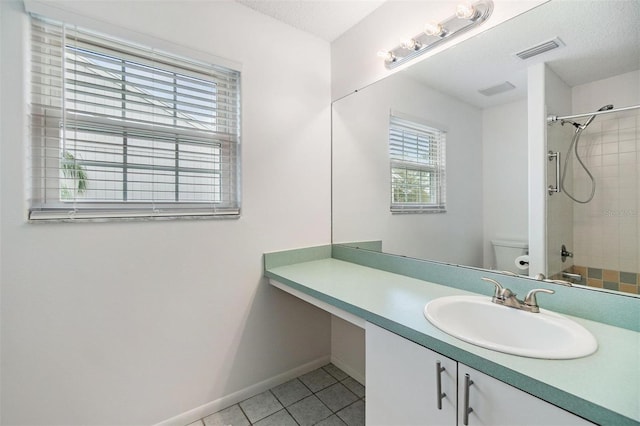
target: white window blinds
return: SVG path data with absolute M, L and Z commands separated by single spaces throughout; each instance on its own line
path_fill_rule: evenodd
M 31 29 L 31 175 L 30 220 L 59 219 L 198 216 L 239 215 L 240 74 L 236 71 L 188 60 L 101 36 L 76 28 L 33 17 Z
M 392 115 L 390 116 L 389 145 L 391 172 L 391 212 L 445 212 L 445 151 L 446 133 L 442 131 L 411 120 Z

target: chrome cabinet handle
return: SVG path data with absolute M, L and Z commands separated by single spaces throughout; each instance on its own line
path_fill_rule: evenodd
M 548 186 L 548 192 L 550 196 L 554 193 L 558 193 L 561 192 L 560 183 L 560 161 L 561 153 L 557 152 L 549 151 L 548 154 L 548 160 L 552 162 L 555 158 L 556 164 L 556 171 L 555 186 L 551 185 Z
M 442 410 L 442 400 L 446 397 L 446 393 L 442 393 L 442 386 L 441 373 L 446 370 L 444 366 L 443 368 L 440 361 L 436 361 L 437 392 L 437 406 L 438 410 Z
M 469 392 L 470 386 L 475 383 L 470 379 L 470 375 L 467 373 L 465 376 L 464 392 L 463 423 L 464 426 L 468 426 L 469 422 L 469 413 L 473 412 L 473 408 L 469 407 Z

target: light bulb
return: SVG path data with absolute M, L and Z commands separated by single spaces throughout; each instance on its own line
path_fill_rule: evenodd
M 430 21 L 425 25 L 424 32 L 426 35 L 433 36 L 439 36 L 443 34 L 443 29 L 440 23 L 439 23 L 435 21 Z
M 384 62 L 390 63 L 395 61 L 396 59 L 395 55 L 390 51 L 388 51 L 382 50 L 377 53 L 377 56 L 384 59 L 386 61 Z
M 461 3 L 457 5 L 456 12 L 456 16 L 460 19 L 469 19 L 473 20 L 476 15 L 476 9 L 469 3 Z
M 403 41 L 401 45 L 404 49 L 411 50 L 419 50 L 422 46 L 422 44 L 418 41 L 414 39 L 410 39 Z

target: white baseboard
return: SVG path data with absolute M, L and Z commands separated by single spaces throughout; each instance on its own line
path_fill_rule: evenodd
M 155 426 L 186 426 L 202 418 L 254 396 L 297 377 L 321 367 L 329 363 L 332 357 L 328 356 L 324 356 L 315 360 L 293 369 L 223 397 L 205 404 L 166 420 L 156 424 Z M 355 376 L 354 379 L 359 380 Z
M 359 371 L 343 361 L 339 358 L 332 354 L 331 359 L 331 363 L 332 363 L 354 379 L 364 386 L 365 384 L 365 376 L 364 372 Z

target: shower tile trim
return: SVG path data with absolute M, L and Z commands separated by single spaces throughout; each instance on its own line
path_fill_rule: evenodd
M 640 282 L 638 273 L 588 267 L 578 265 L 574 265 L 563 271 L 568 273 L 578 274 L 583 277 L 583 282 L 576 284 L 585 284 L 589 287 L 598 288 L 632 294 L 640 294 Z M 553 276 L 552 279 L 564 279 L 561 273 Z

